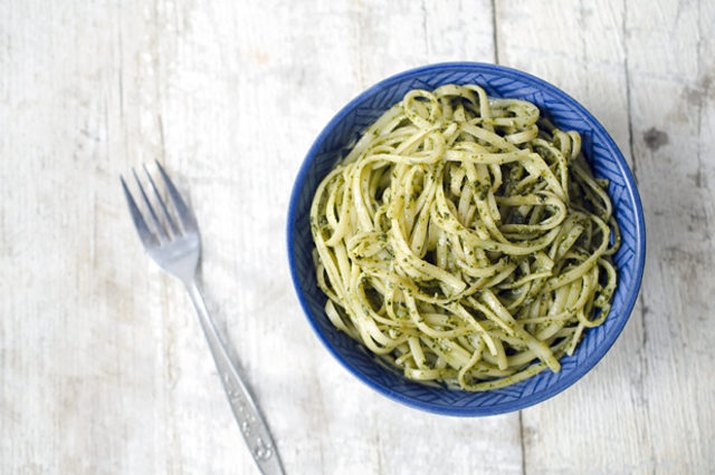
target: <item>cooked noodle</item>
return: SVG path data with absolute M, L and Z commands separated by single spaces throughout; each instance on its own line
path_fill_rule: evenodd
M 489 98 L 481 87 L 447 85 L 433 91 L 413 90 L 369 127 L 347 155 L 320 183 L 311 206 L 311 229 L 314 240 L 318 284 L 328 298 L 325 309 L 331 323 L 401 369 L 408 379 L 457 383 L 463 390 L 480 391 L 509 386 L 547 369 L 557 372 L 563 354 L 572 354 L 585 329 L 599 325 L 606 319 L 616 284 L 616 271 L 609 256 L 615 252 L 619 238 L 604 180 L 594 179 L 581 151 L 581 137 L 576 131 L 561 131 L 540 116 L 537 106 L 522 100 Z

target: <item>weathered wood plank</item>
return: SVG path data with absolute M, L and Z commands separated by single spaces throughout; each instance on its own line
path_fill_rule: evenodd
M 122 99 L 117 75 L 121 58 L 113 21 L 118 13 L 116 9 L 97 9 L 83 3 L 45 5 L 37 1 L 2 5 L 1 106 L 2 154 L 0 276 L 3 304 L 0 319 L 0 465 L 5 473 L 90 472 L 135 471 L 153 467 L 153 451 L 142 449 L 153 445 L 153 406 L 144 402 L 156 398 L 156 380 L 151 364 L 155 356 L 150 319 L 135 311 L 134 301 L 146 300 L 148 278 L 143 265 L 131 265 L 140 258 L 135 240 L 119 215 L 116 172 L 125 167 L 127 151 L 119 119 Z M 144 18 L 127 16 L 125 25 L 139 30 Z M 136 68 L 130 63 L 123 72 L 135 78 Z M 139 431 L 146 435 L 142 443 L 132 436 Z M 139 46 L 130 40 L 126 47 Z
M 648 413 L 648 431 L 656 469 L 668 472 L 706 473 L 715 465 L 711 442 L 715 437 L 715 415 L 712 410 L 715 381 L 708 377 L 715 362 L 715 351 L 711 344 L 715 335 L 715 323 L 711 317 L 715 308 L 711 299 L 715 286 L 711 267 L 713 260 L 713 194 L 710 183 L 715 176 L 714 131 L 715 104 L 712 83 L 715 76 L 715 6 L 706 1 L 676 3 L 662 1 L 650 5 L 628 4 L 626 23 L 628 51 L 640 51 L 629 55 L 631 110 L 634 151 L 641 192 L 647 205 L 646 218 L 650 231 L 649 250 L 649 268 L 644 281 L 644 349 L 640 355 L 645 367 L 641 383 L 643 401 Z
M 493 419 L 476 430 L 471 421 L 452 421 L 405 410 L 362 387 L 324 353 L 308 330 L 291 290 L 285 267 L 283 236 L 288 193 L 299 162 L 318 130 L 339 107 L 366 86 L 389 74 L 424 62 L 425 51 L 401 54 L 425 43 L 424 12 L 410 2 L 355 4 L 327 2 L 299 9 L 282 1 L 274 5 L 244 4 L 239 12 L 228 14 L 234 24 L 244 24 L 240 17 L 253 18 L 259 25 L 274 21 L 276 27 L 239 30 L 239 41 L 231 41 L 236 30 L 222 28 L 228 12 L 192 12 L 194 22 L 207 22 L 203 32 L 214 32 L 211 41 L 196 33 L 179 37 L 175 48 L 185 52 L 186 63 L 173 69 L 159 67 L 161 83 L 175 85 L 162 96 L 162 118 L 167 161 L 184 170 L 206 235 L 217 239 L 207 243 L 203 274 L 216 308 L 224 311 L 229 335 L 237 348 L 275 431 L 286 465 L 298 473 L 404 473 L 434 465 L 434 453 L 453 450 L 466 436 L 476 440 L 477 451 L 491 456 L 488 464 L 476 458 L 457 458 L 443 465 L 444 473 L 470 471 L 477 466 L 487 472 L 520 470 L 517 419 L 513 416 Z M 211 459 L 216 463 L 250 467 L 231 423 L 219 434 L 195 438 L 196 422 L 171 419 L 182 442 L 181 450 L 169 454 L 182 468 L 196 462 L 205 445 L 221 439 L 239 449 Z M 200 399 L 213 408 L 215 420 L 228 421 L 228 412 L 220 392 L 194 388 L 200 372 L 178 378 L 174 391 L 177 408 Z M 433 452 L 413 451 L 422 434 L 432 434 Z M 208 359 L 203 348 L 198 348 L 175 366 L 183 368 L 194 358 Z M 194 64 L 191 52 L 197 47 L 216 60 Z M 185 332 L 185 342 L 196 336 L 191 324 L 174 332 Z M 314 28 L 315 18 L 326 18 L 326 29 Z M 170 313 L 183 311 L 174 302 Z M 289 11 L 276 19 L 271 12 Z M 227 64 L 221 58 L 241 58 Z M 318 49 L 321 55 L 305 54 Z

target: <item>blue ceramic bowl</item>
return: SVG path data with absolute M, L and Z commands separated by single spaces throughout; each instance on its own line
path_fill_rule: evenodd
M 290 200 L 287 232 L 290 267 L 297 295 L 311 325 L 319 338 L 332 355 L 361 381 L 388 397 L 412 407 L 435 413 L 457 416 L 483 416 L 515 411 L 548 399 L 567 388 L 593 368 L 614 343 L 627 322 L 637 297 L 643 272 L 645 253 L 645 233 L 642 207 L 633 177 L 619 149 L 604 128 L 583 106 L 554 86 L 529 74 L 497 65 L 474 63 L 445 63 L 418 68 L 391 77 L 370 88 L 351 101 L 329 122 L 310 149 L 298 174 Z M 583 150 L 596 176 L 610 180 L 609 191 L 622 235 L 622 245 L 614 257 L 619 279 L 610 314 L 603 325 L 587 331 L 573 356 L 563 358 L 560 373 L 546 371 L 510 387 L 479 393 L 474 393 L 412 382 L 368 352 L 363 346 L 332 326 L 324 312 L 325 297 L 317 286 L 311 253 L 313 246 L 309 223 L 309 210 L 314 193 L 320 181 L 334 165 L 340 154 L 362 131 L 414 87 L 430 90 L 449 83 L 463 84 L 472 83 L 484 87 L 490 96 L 523 99 L 534 103 L 562 129 L 579 131 L 583 139 Z

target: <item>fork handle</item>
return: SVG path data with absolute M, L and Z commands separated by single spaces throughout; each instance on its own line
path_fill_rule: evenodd
M 200 289 L 195 280 L 186 284 L 187 289 L 197 313 L 221 379 L 222 384 L 230 404 L 232 411 L 247 445 L 260 471 L 265 475 L 280 475 L 284 473 L 280 458 L 265 420 L 261 414 L 241 374 L 230 358 L 213 322 Z

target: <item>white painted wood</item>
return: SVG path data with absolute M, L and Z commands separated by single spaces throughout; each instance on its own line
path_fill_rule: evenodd
M 715 461 L 708 445 L 714 439 L 710 374 L 713 361 L 712 279 L 712 204 L 715 49 L 715 13 L 709 2 L 557 2 L 497 1 L 496 16 L 489 0 L 420 2 L 339 1 L 133 2 L 18 2 L 0 4 L 0 473 L 255 473 L 222 392 L 196 320 L 180 286 L 157 270 L 142 253 L 126 212 L 116 175 L 158 157 L 173 173 L 195 207 L 204 237 L 203 279 L 209 303 L 238 356 L 267 415 L 288 473 L 594 473 L 707 472 Z M 494 37 L 500 62 L 535 73 L 567 90 L 598 116 L 633 162 L 646 205 L 649 230 L 648 274 L 642 299 L 620 341 L 592 374 L 559 397 L 518 414 L 469 421 L 429 415 L 394 404 L 358 383 L 325 352 L 303 318 L 289 281 L 284 239 L 285 216 L 291 184 L 310 143 L 331 116 L 362 89 L 395 72 L 426 63 L 453 60 L 495 61 Z
M 712 301 L 715 284 L 712 271 L 715 224 L 710 218 L 715 211 L 711 184 L 715 175 L 715 93 L 715 4 L 705 1 L 682 4 L 658 2 L 647 9 L 644 5 L 627 5 L 627 48 L 645 51 L 629 61 L 634 154 L 644 200 L 649 203 L 646 218 L 656 238 L 651 241 L 649 250 L 650 270 L 646 276 L 643 295 L 644 347 L 639 355 L 644 365 L 640 390 L 648 416 L 646 427 L 652 447 L 653 464 L 662 471 L 703 473 L 714 470 L 715 458 L 711 443 L 715 438 L 715 413 L 712 409 L 715 381 L 711 378 L 715 352 L 711 344 L 715 336 L 714 305 Z

